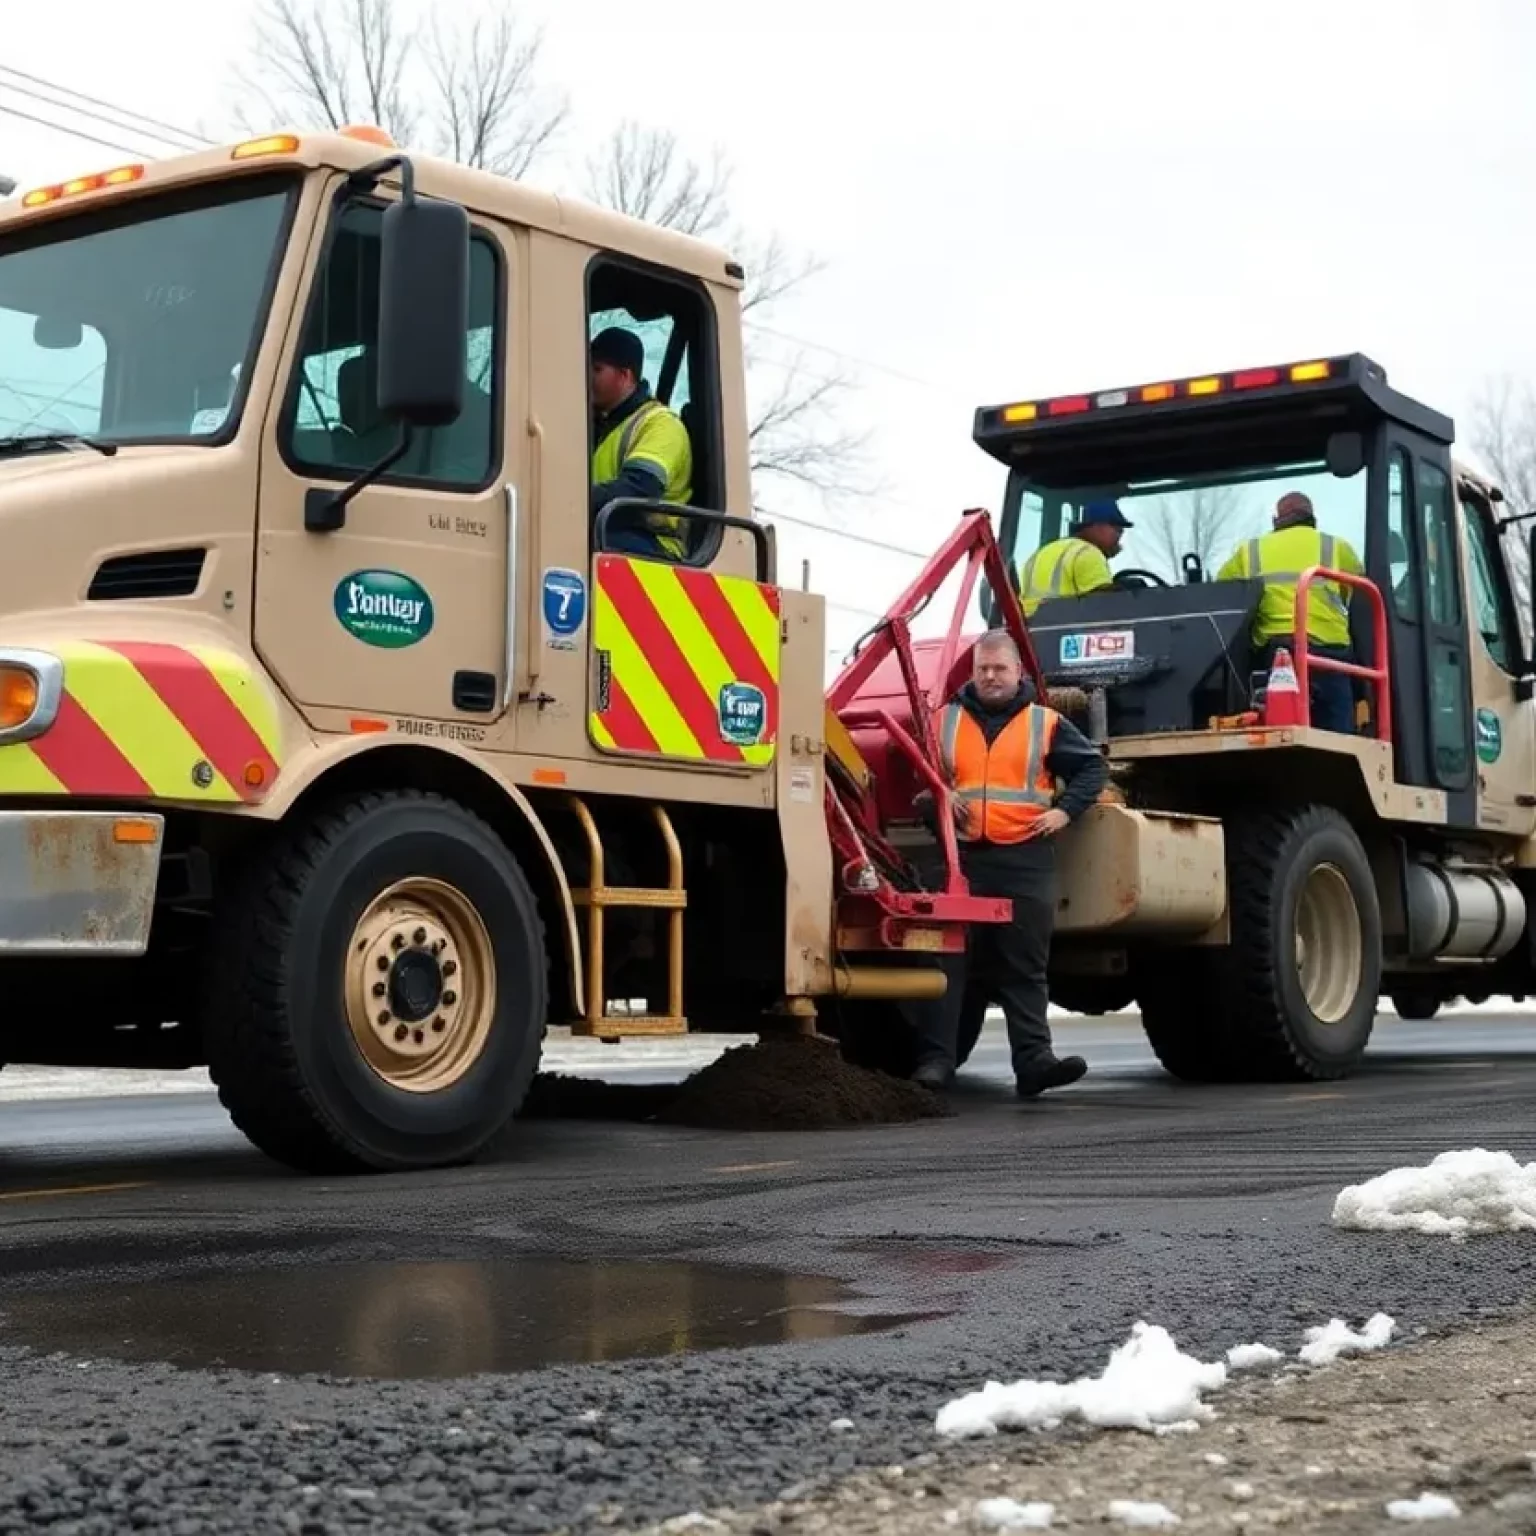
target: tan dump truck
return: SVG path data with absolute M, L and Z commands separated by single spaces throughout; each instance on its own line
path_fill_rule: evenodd
M 1107 1008 L 1136 999 L 1162 1060 L 1182 1076 L 1337 1074 L 1359 1060 L 1382 988 L 1405 1001 L 1523 991 L 1531 962 L 1524 895 L 1535 814 L 1530 676 L 1490 487 L 1450 463 L 1451 423 L 1397 394 L 1359 357 L 980 411 L 976 439 L 1009 468 L 998 545 L 986 514 L 967 515 L 827 693 L 822 599 L 777 585 L 772 531 L 752 518 L 737 266 L 719 249 L 462 167 L 400 153 L 373 132 L 277 135 L 38 189 L 0 209 L 0 1062 L 208 1067 L 236 1124 L 270 1155 L 302 1169 L 404 1169 L 469 1159 L 518 1112 L 551 1022 L 597 1038 L 781 1028 L 838 1035 L 852 1057 L 901 1068 L 900 1002 L 936 999 L 967 924 L 1007 915 L 964 889 L 949 823 L 937 848 L 912 813 L 911 794 L 936 782 L 929 708 L 963 670 L 983 612 L 1018 635 L 1036 680 L 1105 744 L 1120 790 L 1068 835 L 1052 986 L 1068 1007 Z M 1091 495 L 1197 497 L 1299 479 L 1354 507 L 1380 623 L 1361 736 L 1333 736 L 1253 705 L 1244 634 L 1257 584 L 1130 575 L 1116 592 L 1042 608 L 1026 634 L 1007 569 Z M 696 455 L 683 561 L 635 559 L 605 548 L 617 503 L 590 517 L 589 335 L 617 323 L 642 335 L 654 392 L 681 412 Z M 907 621 L 950 574 L 964 587 L 943 641 L 913 642 Z

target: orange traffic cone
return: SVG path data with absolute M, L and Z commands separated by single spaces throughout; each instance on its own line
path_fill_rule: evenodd
M 1269 727 L 1301 725 L 1302 719 L 1301 697 L 1290 653 L 1286 648 L 1279 648 L 1276 653 L 1268 677 L 1265 697 L 1264 724 Z

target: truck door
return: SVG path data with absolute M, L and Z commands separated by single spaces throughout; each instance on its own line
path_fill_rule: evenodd
M 1392 643 L 1398 779 L 1446 792 L 1449 823 L 1468 827 L 1476 823 L 1476 783 L 1473 767 L 1470 670 L 1455 505 L 1445 445 L 1401 428 L 1386 435 L 1385 539 L 1374 542 L 1368 566 L 1387 603 Z
M 1527 667 L 1508 569 L 1502 559 L 1493 509 L 1476 490 L 1463 484 L 1459 498 L 1464 536 L 1470 658 L 1474 708 L 1473 733 L 1478 788 L 1479 825 L 1528 837 L 1536 827 L 1532 790 L 1536 782 L 1536 705 L 1517 681 Z
M 376 195 L 340 192 L 310 264 L 313 276 L 270 408 L 261 473 L 255 613 L 256 645 L 291 697 L 307 711 L 361 712 L 386 719 L 402 733 L 479 741 L 505 710 L 514 519 L 512 513 L 521 435 L 507 431 L 508 296 L 518 250 L 514 234 L 478 217 L 472 220 L 465 399 L 459 420 L 417 435 L 405 457 L 346 506 L 344 527 L 328 533 L 306 529 L 306 498 L 340 490 L 386 454 L 397 441 L 396 428 L 378 418 L 375 401 L 381 216 L 393 189 L 381 185 Z M 331 716 L 319 723 L 344 730 L 347 720 Z

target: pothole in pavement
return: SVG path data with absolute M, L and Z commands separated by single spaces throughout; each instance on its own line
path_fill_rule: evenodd
M 870 1312 L 870 1302 L 833 1278 L 683 1262 L 624 1262 L 534 1257 L 291 1264 L 53 1286 L 0 1298 L 0 1344 L 23 1345 L 37 1352 L 180 1367 L 386 1379 L 433 1379 L 869 1334 L 932 1318 L 935 1312 Z

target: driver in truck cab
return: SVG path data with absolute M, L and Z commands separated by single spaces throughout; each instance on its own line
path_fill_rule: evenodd
M 1124 532 L 1133 527 L 1112 499 L 1085 504 L 1080 518 L 1067 535 L 1040 547 L 1025 563 L 1020 574 L 1019 595 L 1026 619 L 1032 616 L 1043 600 L 1064 597 L 1075 597 L 1110 588 L 1114 582 L 1108 561 L 1119 553 Z
M 1263 578 L 1264 586 L 1251 631 L 1255 669 L 1268 672 L 1279 649 L 1295 652 L 1294 615 L 1297 584 L 1302 572 L 1313 565 L 1363 576 L 1361 560 L 1347 540 L 1318 531 L 1313 504 L 1304 493 L 1292 491 L 1282 496 L 1275 507 L 1272 532 L 1239 545 L 1217 574 L 1216 580 Z M 1350 588 L 1340 583 L 1315 581 L 1308 591 L 1307 632 L 1309 653 L 1347 662 L 1354 661 L 1349 620 Z M 1353 735 L 1355 728 L 1354 688 L 1348 675 L 1320 669 L 1309 671 L 1310 719 L 1315 728 Z
M 643 380 L 644 348 L 640 336 L 622 327 L 608 327 L 590 342 L 591 393 L 595 418 L 595 443 L 589 513 L 594 522 L 604 505 L 618 498 L 636 498 L 687 505 L 691 502 L 692 448 L 686 427 L 670 408 L 655 398 Z M 676 562 L 686 557 L 684 518 L 660 512 L 626 509 L 609 519 L 604 546 L 609 550 Z

